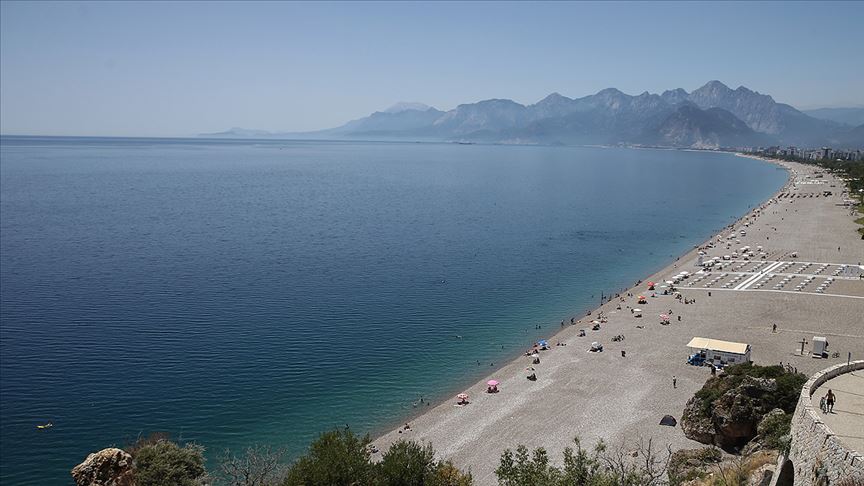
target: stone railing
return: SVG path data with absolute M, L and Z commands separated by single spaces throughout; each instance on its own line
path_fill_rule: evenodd
M 852 450 L 843 444 L 823 421 L 818 411 L 818 404 L 814 405 L 811 400 L 813 393 L 825 382 L 839 375 L 864 369 L 864 359 L 830 367 L 813 375 L 804 385 L 791 423 L 791 445 L 789 455 L 780 461 L 781 465 L 772 483 L 781 486 L 791 485 L 800 486 L 843 485 L 857 485 L 864 484 L 864 456 L 861 451 Z

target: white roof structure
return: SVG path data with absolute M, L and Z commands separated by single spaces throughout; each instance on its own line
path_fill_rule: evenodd
M 745 355 L 750 345 L 743 343 L 739 343 L 707 338 L 695 337 L 686 345 L 691 348 L 705 349 L 714 351 L 718 351 Z

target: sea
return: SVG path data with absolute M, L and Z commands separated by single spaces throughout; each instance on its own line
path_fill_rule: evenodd
M 643 149 L 429 143 L 181 139 L 6 137 L 0 138 L 0 483 L 7 485 L 72 485 L 70 470 L 92 452 L 111 446 L 123 447 L 156 431 L 205 446 L 211 471 L 225 450 L 238 451 L 256 444 L 274 445 L 295 458 L 320 432 L 344 426 L 374 436 L 458 392 L 561 328 L 560 321 L 582 316 L 607 296 L 662 268 L 772 195 L 786 182 L 786 172 L 775 165 L 726 153 Z

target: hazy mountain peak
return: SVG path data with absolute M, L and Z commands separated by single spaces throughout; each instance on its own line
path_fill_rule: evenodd
M 602 90 L 597 93 L 598 96 L 618 96 L 625 95 L 623 92 L 616 88 L 607 88 Z
M 570 101 L 570 98 L 564 96 L 557 92 L 553 92 L 542 99 L 539 103 L 547 102 L 564 101 Z
M 423 111 L 428 111 L 431 107 L 425 104 L 417 102 L 398 102 L 393 105 L 385 110 L 383 111 L 386 113 L 397 113 L 410 110 Z
M 717 80 L 712 80 L 707 83 L 703 86 L 695 91 L 693 92 L 702 91 L 715 91 L 713 92 L 721 91 L 723 92 L 728 91 L 732 91 L 728 86 L 721 82 Z
M 689 93 L 685 90 L 681 88 L 676 88 L 676 89 L 664 91 L 661 96 L 661 99 L 672 105 L 678 104 L 684 102 L 688 100 Z

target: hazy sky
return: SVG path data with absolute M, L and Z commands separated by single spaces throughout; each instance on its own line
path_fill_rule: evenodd
M 387 107 L 397 101 L 420 101 L 445 110 L 462 103 L 497 97 L 530 104 L 555 91 L 577 98 L 611 86 L 630 94 L 681 87 L 690 91 L 715 78 L 734 88 L 741 84 L 799 108 L 864 105 L 864 42 L 860 39 L 864 2 L 672 3 L 355 3 L 261 3 L 3 2 L 0 13 L 0 133 L 18 134 L 182 136 L 237 127 L 292 131 L 327 128 Z

